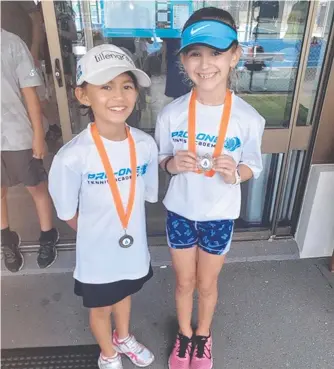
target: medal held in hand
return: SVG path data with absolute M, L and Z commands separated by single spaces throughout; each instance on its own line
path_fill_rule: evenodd
M 204 173 L 204 175 L 208 177 L 212 177 L 215 173 L 214 168 L 214 159 L 218 157 L 223 151 L 224 144 L 228 125 L 230 117 L 232 101 L 232 95 L 231 91 L 227 88 L 225 99 L 224 107 L 221 118 L 219 132 L 215 148 L 212 156 L 206 153 L 204 156 L 198 156 L 197 162 L 199 169 L 196 173 Z M 196 91 L 197 90 L 193 89 L 190 100 L 189 104 L 188 127 L 188 150 L 196 155 Z
M 125 234 L 119 240 L 119 245 L 123 248 L 128 248 L 132 246 L 134 242 L 134 238 L 130 235 L 127 234 L 127 228 L 132 211 L 134 203 L 137 177 L 136 173 L 137 167 L 137 163 L 135 143 L 128 127 L 126 127 L 127 134 L 129 145 L 130 157 L 131 175 L 129 197 L 126 210 L 124 209 L 119 189 L 115 177 L 114 173 L 102 140 L 98 132 L 96 124 L 95 123 L 91 125 L 91 131 L 93 139 L 103 164 L 107 177 L 112 196 L 113 196 L 117 212 L 123 227 Z
M 213 169 L 213 158 L 208 154 L 207 154 L 203 156 L 199 156 L 197 160 L 198 162 L 199 169 L 204 172 L 208 172 Z

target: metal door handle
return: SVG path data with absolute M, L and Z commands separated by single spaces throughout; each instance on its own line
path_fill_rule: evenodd
M 57 57 L 55 60 L 55 77 L 58 83 L 59 88 L 60 87 L 63 87 L 63 82 L 61 70 L 60 65 L 60 61 Z

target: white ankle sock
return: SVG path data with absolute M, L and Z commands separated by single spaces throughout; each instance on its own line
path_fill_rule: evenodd
M 100 355 L 102 360 L 104 361 L 108 361 L 114 359 L 118 356 L 118 355 L 117 351 L 114 356 L 110 357 L 104 357 L 106 356 L 102 355 L 102 352 Z
M 127 340 L 130 336 L 129 334 L 127 337 L 120 339 L 119 337 L 118 340 L 121 344 L 122 343 Z

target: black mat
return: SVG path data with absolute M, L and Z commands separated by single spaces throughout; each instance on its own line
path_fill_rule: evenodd
M 5 349 L 1 351 L 1 368 L 4 369 L 97 369 L 97 361 L 99 354 L 99 347 L 96 345 L 81 345 L 83 346 L 57 347 L 29 348 L 17 349 Z

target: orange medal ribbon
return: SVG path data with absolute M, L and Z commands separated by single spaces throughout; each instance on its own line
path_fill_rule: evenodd
M 224 145 L 227 130 L 230 117 L 232 101 L 232 95 L 231 91 L 227 88 L 226 94 L 223 112 L 222 113 L 218 137 L 215 148 L 213 154 L 213 158 L 218 157 L 222 153 Z M 193 88 L 189 104 L 188 127 L 188 150 L 196 155 L 196 92 Z M 208 177 L 212 177 L 216 172 L 212 169 L 203 174 Z M 201 173 L 203 172 L 197 169 L 196 173 Z
M 128 202 L 126 210 L 124 209 L 120 193 L 115 177 L 113 169 L 110 162 L 105 148 L 97 128 L 96 123 L 91 125 L 91 130 L 92 136 L 104 167 L 107 177 L 110 189 L 115 203 L 117 212 L 123 227 L 126 233 L 127 228 L 132 211 L 134 203 L 136 186 L 137 174 L 137 166 L 136 149 L 134 140 L 132 136 L 128 127 L 126 129 L 129 145 L 130 156 L 131 176 L 129 196 Z

